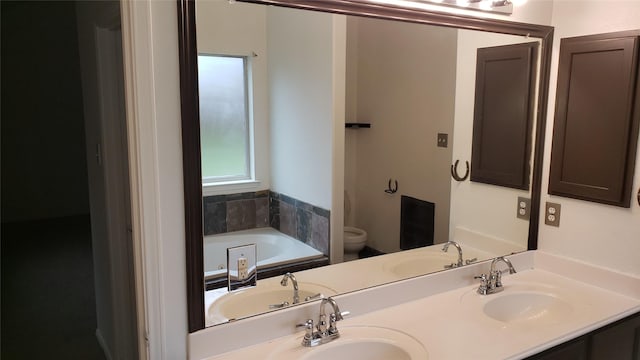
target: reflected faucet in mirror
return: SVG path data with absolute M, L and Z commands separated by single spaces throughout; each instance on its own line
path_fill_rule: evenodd
M 288 272 L 283 276 L 283 277 L 280 283 L 282 286 L 286 287 L 288 283 L 288 280 L 291 279 L 293 290 L 293 304 L 297 304 L 299 301 L 299 290 L 298 283 L 295 277 L 292 273 Z
M 444 245 L 442 249 L 443 252 L 447 252 L 450 245 L 454 245 L 457 250 L 458 254 L 458 258 L 457 263 L 453 263 L 450 265 L 446 265 L 445 268 L 450 268 L 459 267 L 463 266 L 463 254 L 462 249 L 460 245 L 454 241 L 449 241 L 444 244 Z
M 472 263 L 477 261 L 478 259 L 479 258 L 475 257 L 471 259 L 463 260 L 463 253 L 462 248 L 457 242 L 453 241 L 449 240 L 451 241 L 446 242 L 443 247 L 442 250 L 443 252 L 447 252 L 449 248 L 450 245 L 453 245 L 456 249 L 458 253 L 458 258 L 456 263 L 452 263 L 444 266 L 445 269 L 450 269 L 463 266 L 464 264 L 468 265 Z

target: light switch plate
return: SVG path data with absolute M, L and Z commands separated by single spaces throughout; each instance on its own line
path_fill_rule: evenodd
M 518 197 L 517 214 L 517 218 L 525 220 L 529 220 L 530 218 L 530 214 L 531 200 L 528 198 L 522 197 Z
M 227 249 L 227 266 L 228 290 L 231 291 L 241 288 L 253 286 L 256 286 L 257 280 L 257 248 L 255 244 L 248 244 Z
M 448 134 L 444 133 L 438 133 L 437 136 L 437 146 L 440 147 L 447 148 L 448 146 Z
M 557 203 L 546 202 L 545 211 L 545 224 L 551 226 L 559 227 L 560 223 L 561 205 Z

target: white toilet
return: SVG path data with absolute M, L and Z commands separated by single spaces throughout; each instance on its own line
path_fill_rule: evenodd
M 346 226 L 344 228 L 344 236 L 343 240 L 344 252 L 344 261 L 348 261 L 358 259 L 358 254 L 364 247 L 366 243 L 367 239 L 367 233 L 363 230 L 358 228 Z

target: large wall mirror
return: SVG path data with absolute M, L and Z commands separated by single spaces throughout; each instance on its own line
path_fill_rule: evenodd
M 536 247 L 545 120 L 546 108 L 552 27 L 458 16 L 382 4 L 376 1 L 178 1 L 179 18 L 189 317 L 189 332 L 290 305 L 271 295 L 293 291 L 290 283 L 283 287 L 282 274 L 293 270 L 299 285 L 298 301 L 314 301 L 318 294 L 330 295 L 352 291 Z M 518 106 L 531 114 L 524 128 L 524 172 L 527 186 L 516 188 L 462 179 L 473 153 L 477 66 L 478 49 L 507 49 L 523 45 L 533 50 L 528 58 L 530 82 L 526 96 Z M 253 236 L 257 228 L 290 239 L 268 256 L 278 261 L 251 292 L 231 292 L 212 284 L 225 273 L 226 249 L 236 235 Z M 226 160 L 236 157 L 245 160 L 225 186 L 209 186 L 211 168 L 202 167 L 202 159 L 222 153 Z M 203 121 L 222 118 L 235 111 L 246 119 L 245 128 L 212 131 Z M 346 251 L 344 261 L 336 261 L 347 236 L 358 238 L 361 229 L 367 234 L 364 250 Z M 215 138 L 216 132 L 245 133 L 250 145 L 229 134 L 230 142 Z M 301 245 L 305 248 L 294 260 L 282 260 Z M 517 217 L 523 199 L 526 216 Z M 301 263 L 315 266 L 299 273 Z M 216 249 L 205 245 L 213 242 L 224 244 Z M 515 107 L 498 101 L 496 106 Z M 231 92 L 238 93 L 236 106 Z M 246 155 L 235 156 L 232 148 Z M 507 72 L 510 65 L 499 63 Z

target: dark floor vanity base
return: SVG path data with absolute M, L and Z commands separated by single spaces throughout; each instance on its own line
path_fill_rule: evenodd
M 593 331 L 576 339 L 570 341 L 556 346 L 539 354 L 526 358 L 529 360 L 640 360 L 640 313 L 635 314 L 599 329 Z

